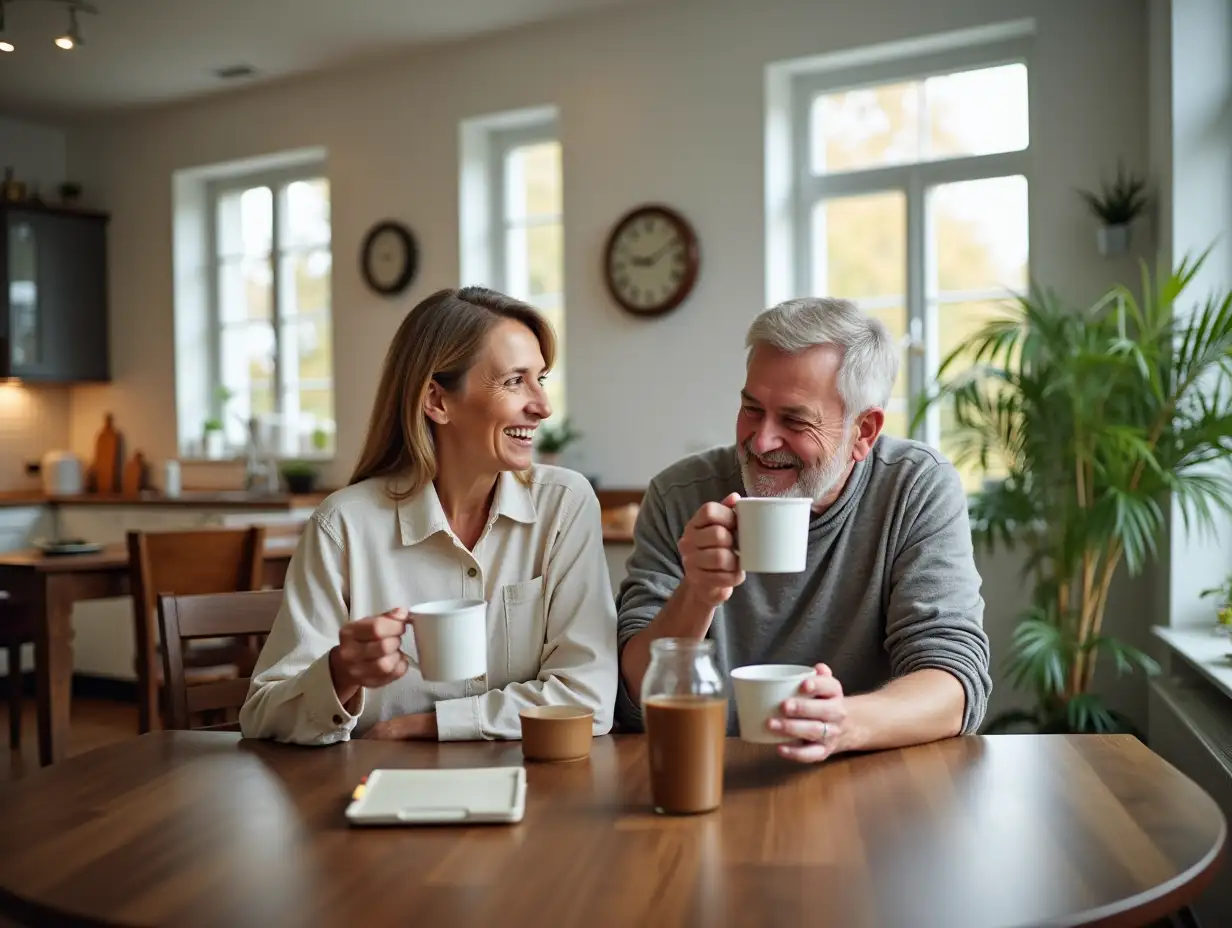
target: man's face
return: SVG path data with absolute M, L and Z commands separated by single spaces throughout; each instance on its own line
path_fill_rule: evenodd
M 826 505 L 838 496 L 855 461 L 866 456 L 884 421 L 882 410 L 870 410 L 856 422 L 847 421 L 838 389 L 838 375 L 842 359 L 841 350 L 827 344 L 792 355 L 764 345 L 754 348 L 749 359 L 737 427 L 737 446 L 746 491 L 750 496 L 811 498 L 815 505 Z

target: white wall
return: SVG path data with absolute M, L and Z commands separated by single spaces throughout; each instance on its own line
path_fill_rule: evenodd
M 171 221 L 171 173 L 180 168 L 314 145 L 327 148 L 334 200 L 336 349 L 340 454 L 326 480 L 343 480 L 357 450 L 384 349 L 403 313 L 430 291 L 458 283 L 458 124 L 465 117 L 547 103 L 559 106 L 564 156 L 570 410 L 587 436 L 579 464 L 611 485 L 642 486 L 662 465 L 699 446 L 730 439 L 741 372 L 743 329 L 763 303 L 763 67 L 777 60 L 984 23 L 1035 16 L 1040 26 L 1031 79 L 1033 126 L 1032 244 L 1036 274 L 1054 286 L 1088 295 L 1131 267 L 1098 259 L 1091 225 L 1072 188 L 1095 183 L 1120 155 L 1136 166 L 1145 162 L 1145 4 L 1113 0 L 1083 3 L 969 0 L 923 5 L 904 0 L 874 0 L 855 6 L 749 1 L 612 13 L 527 29 L 340 75 L 329 75 L 127 119 L 109 118 L 70 137 L 70 166 L 111 210 L 114 386 L 76 391 L 73 444 L 84 451 L 109 408 L 147 455 L 157 458 L 174 452 Z M 663 198 L 689 215 L 700 233 L 704 268 L 695 295 L 680 311 L 657 322 L 633 320 L 614 307 L 603 290 L 599 253 L 610 224 L 631 204 Z M 369 224 L 390 213 L 409 220 L 421 239 L 425 270 L 406 299 L 389 305 L 367 294 L 355 269 L 358 244 Z
M 66 179 L 66 140 L 64 131 L 60 128 L 11 119 L 0 115 L 0 171 L 9 166 L 13 166 L 15 179 L 25 183 L 31 192 L 36 190 L 42 198 L 50 202 L 58 199 L 57 186 Z
M 171 176 L 181 168 L 318 145 L 326 148 L 333 191 L 335 350 L 339 418 L 338 457 L 325 480 L 342 482 L 354 461 L 386 344 L 406 310 L 436 288 L 458 285 L 458 126 L 463 118 L 549 103 L 558 107 L 563 142 L 570 412 L 587 436 L 578 463 L 610 486 L 643 486 L 660 467 L 699 446 L 730 440 L 741 376 L 743 330 L 763 304 L 763 146 L 765 66 L 776 61 L 994 22 L 1034 17 L 1038 27 L 1031 64 L 1031 243 L 1034 274 L 1044 283 L 1084 300 L 1116 280 L 1135 279 L 1132 258 L 1109 262 L 1096 255 L 1095 226 L 1073 189 L 1095 186 L 1120 158 L 1139 169 L 1147 162 L 1146 0 L 953 0 L 923 4 L 909 0 L 868 0 L 859 4 L 721 1 L 606 14 L 525 29 L 343 74 L 326 75 L 123 119 L 113 116 L 70 133 L 69 166 L 111 211 L 113 385 L 75 389 L 71 440 L 86 453 L 106 411 L 113 410 L 130 443 L 155 459 L 175 454 L 174 347 L 172 313 Z M 701 237 L 703 272 L 694 296 L 678 312 L 654 323 L 630 319 L 609 302 L 600 275 L 600 250 L 612 222 L 631 205 L 662 199 L 689 215 Z M 423 275 L 404 300 L 387 304 L 366 293 L 356 271 L 358 244 L 369 225 L 390 214 L 408 220 L 421 239 Z M 1011 622 L 1025 601 L 1013 556 L 982 559 L 989 628 L 1000 661 Z M 1109 625 L 1139 641 L 1150 622 L 1135 585 L 1126 585 Z M 1144 721 L 1145 691 L 1137 684 L 1115 689 L 1118 704 Z M 187 482 L 234 478 L 233 470 L 186 473 Z M 1014 698 L 1003 686 L 997 703 Z
M 27 387 L 0 383 L 0 491 L 37 486 L 37 480 L 25 476 L 24 461 L 38 459 L 47 448 L 66 447 L 69 433 L 70 392 L 64 387 Z M 5 167 L 13 166 L 15 179 L 24 182 L 48 201 L 57 200 L 56 186 L 65 179 L 66 137 L 62 129 L 0 117 L 0 178 Z

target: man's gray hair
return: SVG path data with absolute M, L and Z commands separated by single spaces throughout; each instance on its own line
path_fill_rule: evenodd
M 844 405 L 844 415 L 850 419 L 873 407 L 886 408 L 898 373 L 900 352 L 885 324 L 861 311 L 849 300 L 830 298 L 801 298 L 783 302 L 759 314 L 750 327 L 746 340 L 748 350 L 763 344 L 792 355 L 823 344 L 833 345 L 843 352 L 838 378 L 838 390 Z

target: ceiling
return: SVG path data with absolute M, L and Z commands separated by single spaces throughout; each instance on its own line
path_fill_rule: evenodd
M 84 45 L 70 52 L 57 49 L 52 41 L 68 28 L 67 8 L 50 0 L 6 0 L 6 28 L 3 37 L 17 46 L 13 53 L 0 53 L 0 112 L 24 116 L 69 117 L 114 109 L 170 102 L 385 55 L 405 47 L 445 41 L 644 0 L 91 0 L 100 14 L 79 16 Z M 216 69 L 248 64 L 260 72 L 256 77 L 227 81 L 213 74 Z

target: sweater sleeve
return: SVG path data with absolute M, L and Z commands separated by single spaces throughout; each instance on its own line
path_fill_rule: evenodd
M 926 470 L 909 491 L 898 548 L 891 571 L 891 588 L 886 623 L 886 643 L 894 677 L 931 667 L 949 672 L 961 683 L 966 697 L 962 733 L 974 733 L 982 722 L 991 690 L 989 641 L 983 627 L 984 600 L 981 595 L 981 578 L 975 566 L 966 495 L 956 470 L 946 462 Z
M 683 567 L 677 545 L 678 532 L 673 530 L 663 495 L 653 481 L 643 500 L 634 528 L 634 550 L 627 563 L 627 576 L 622 582 L 618 597 L 618 647 L 621 651 L 632 637 L 649 625 L 670 598 L 683 578 Z M 639 694 L 628 692 L 623 675 L 619 675 L 615 719 L 625 727 L 639 731 L 643 728 Z

